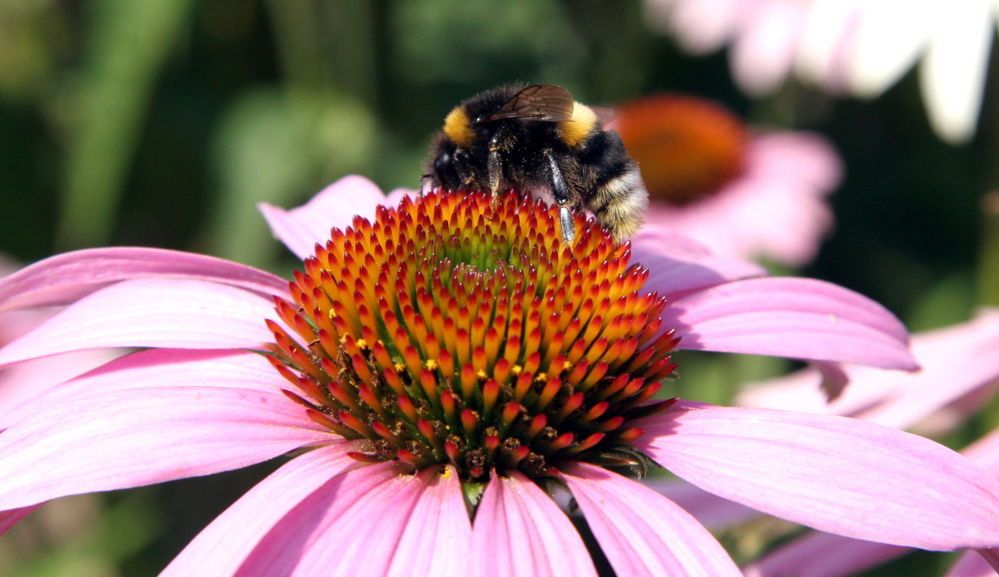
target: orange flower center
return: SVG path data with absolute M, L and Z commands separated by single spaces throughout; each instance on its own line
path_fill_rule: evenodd
M 397 209 L 380 208 L 373 222 L 358 217 L 346 231 L 334 230 L 331 240 L 306 261 L 290 286 L 293 302 L 277 299 L 275 307 L 291 334 L 273 321 L 272 365 L 294 386 L 286 393 L 305 406 L 312 420 L 349 439 L 366 439 L 354 457 L 371 461 L 397 460 L 417 468 L 449 462 L 468 480 L 485 478 L 490 472 L 516 469 L 534 477 L 547 474 L 563 459 L 597 458 L 631 444 L 642 432 L 628 423 L 666 405 L 648 402 L 675 367 L 668 354 L 677 342 L 670 332 L 659 333 L 665 298 L 640 291 L 648 270 L 629 264 L 630 246 L 615 244 L 610 235 L 593 222 L 577 215 L 578 238 L 572 247 L 563 244 L 557 222 L 557 210 L 514 193 L 502 194 L 494 203 L 488 195 L 434 193 L 403 201 Z
M 746 130 L 739 120 L 723 108 L 709 101 L 684 96 L 656 96 L 632 102 L 618 108 L 615 126 L 631 156 L 638 162 L 645 183 L 652 199 L 676 205 L 685 205 L 711 195 L 740 173 L 743 166 L 747 136 Z

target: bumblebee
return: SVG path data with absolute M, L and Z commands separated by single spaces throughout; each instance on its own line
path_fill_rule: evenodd
M 509 85 L 488 90 L 463 101 L 446 116 L 442 130 L 436 135 L 431 146 L 424 177 L 424 185 L 447 190 L 488 190 L 495 195 L 507 189 L 522 190 L 559 207 L 561 230 L 564 240 L 571 244 L 575 235 L 573 212 L 583 209 L 591 211 L 598 222 L 620 242 L 639 229 L 649 200 L 636 162 L 629 157 L 619 136 L 613 130 L 605 130 L 593 109 L 576 101 L 565 88 L 555 85 Z

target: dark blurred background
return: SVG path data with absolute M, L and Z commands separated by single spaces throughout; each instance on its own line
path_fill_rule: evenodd
M 704 57 L 688 57 L 668 37 L 649 31 L 639 0 L 617 2 L 534 0 L 481 3 L 458 0 L 277 0 L 261 2 L 246 0 L 0 0 L 0 251 L 25 264 L 59 251 L 106 244 L 156 246 L 205 252 L 280 271 L 291 265 L 255 210 L 258 201 L 293 207 L 341 175 L 361 172 L 386 189 L 417 186 L 428 138 L 454 103 L 484 88 L 514 80 L 564 84 L 581 101 L 607 105 L 660 91 L 686 92 L 718 100 L 753 124 L 819 132 L 832 140 L 845 165 L 845 181 L 832 197 L 837 223 L 816 261 L 801 273 L 846 285 L 884 303 L 916 330 L 967 319 L 974 307 L 988 301 L 981 198 L 999 185 L 999 108 L 995 104 L 997 74 L 991 75 L 976 138 L 960 147 L 944 144 L 929 130 L 914 70 L 875 101 L 831 97 L 792 80 L 766 99 L 748 100 L 733 84 L 725 51 Z M 154 575 L 198 530 L 272 466 L 109 497 L 69 519 L 90 519 L 64 539 L 36 523 L 0 544 L 0 574 L 35 575 Z M 59 541 L 61 554 L 49 553 L 46 544 Z

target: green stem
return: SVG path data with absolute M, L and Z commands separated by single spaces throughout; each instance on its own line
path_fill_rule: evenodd
M 978 274 L 980 303 L 984 306 L 999 306 L 999 189 L 985 195 L 982 200 L 982 208 L 984 219 L 982 237 L 982 247 L 980 257 Z
M 72 126 L 57 239 L 57 244 L 63 249 L 106 243 L 110 237 L 119 200 L 157 78 L 187 18 L 192 4 L 190 0 L 108 0 L 87 4 L 93 23 L 87 31 L 87 46 L 80 83 L 79 103 Z

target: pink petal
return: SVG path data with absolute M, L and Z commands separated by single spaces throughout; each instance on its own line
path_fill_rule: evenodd
M 417 475 L 401 474 L 392 465 L 367 467 L 341 475 L 304 501 L 278 524 L 258 550 L 261 554 L 252 556 L 245 564 L 239 576 L 286 574 L 293 564 L 295 576 L 418 575 L 464 576 L 467 572 L 471 528 L 458 477 L 450 468 L 443 475 L 435 468 L 426 469 Z M 294 555 L 281 554 L 290 549 Z
M 0 459 L 7 473 L 0 478 L 0 510 L 31 505 L 60 496 L 133 487 L 240 468 L 264 461 L 299 447 L 329 441 L 334 438 L 307 419 L 302 408 L 279 393 L 266 393 L 259 390 L 212 387 L 147 387 L 134 389 L 86 392 L 34 410 L 32 414 L 17 421 L 0 434 Z
M 838 185 L 842 178 L 843 167 L 838 155 L 828 140 L 816 134 L 801 132 L 767 132 L 754 136 L 746 153 L 751 155 L 747 162 L 751 164 L 749 169 L 758 175 L 772 175 L 773 179 L 790 180 L 807 186 L 812 193 L 819 196 L 825 196 Z
M 980 356 L 963 365 L 955 364 L 946 371 L 934 371 L 929 374 L 914 375 L 910 382 L 910 390 L 862 415 L 865 420 L 897 428 L 908 428 L 963 397 L 999 381 L 999 348 Z M 861 382 L 850 386 L 862 386 Z
M 231 348 L 260 349 L 263 343 L 274 339 L 263 322 L 265 318 L 276 316 L 272 302 L 261 296 L 233 287 L 201 281 L 174 279 L 141 279 L 118 283 L 104 288 L 73 304 L 32 332 L 0 349 L 0 365 L 76 350 L 106 347 L 160 347 L 212 349 Z
M 103 349 L 88 351 L 78 351 L 26 362 L 0 370 L 0 429 L 7 422 L 25 410 L 24 404 L 37 401 L 46 391 L 82 373 L 99 366 L 115 358 L 121 351 Z
M 0 313 L 0 344 L 4 344 L 9 341 L 13 340 L 29 332 L 49 318 L 58 312 L 52 308 L 43 308 L 41 309 L 25 309 L 21 310 L 7 311 Z
M 676 575 L 714 577 L 728 575 L 741 577 L 741 573 L 726 552 L 713 536 L 690 515 L 670 500 L 638 483 L 604 469 L 584 463 L 578 463 L 565 468 L 563 476 L 581 509 L 602 550 L 618 575 L 643 576 Z
M 984 436 L 962 450 L 962 454 L 969 458 L 978 466 L 993 476 L 999 477 L 999 427 L 988 434 Z
M 739 405 L 854 416 L 896 428 L 908 428 L 925 422 L 927 418 L 959 400 L 979 392 L 987 394 L 990 385 L 999 381 L 999 313 L 985 311 L 972 321 L 913 336 L 911 350 L 922 369 L 912 373 L 848 366 L 841 368 L 841 376 L 850 383 L 837 398 L 828 401 L 818 385 L 828 383 L 829 369 L 835 370 L 838 366 L 821 363 L 824 375 L 813 367 L 757 386 L 741 394 Z M 959 420 L 951 420 L 950 427 L 959 424 Z
M 646 479 L 643 484 L 677 504 L 689 513 L 702 525 L 711 530 L 722 530 L 760 516 L 759 512 L 743 505 L 726 500 L 711 493 L 706 492 L 684 481 L 670 478 L 671 479 Z
M 35 406 L 43 407 L 95 391 L 104 393 L 132 389 L 178 387 L 220 387 L 257 390 L 272 394 L 283 388 L 291 388 L 290 384 L 274 370 L 261 354 L 234 350 L 151 349 L 134 353 L 120 358 L 51 390 L 48 394 L 35 396 L 22 405 L 17 414 L 8 419 L 12 422 L 18 417 L 30 419 Z M 15 371 L 24 365 L 17 365 L 8 371 Z M 32 361 L 37 363 L 49 360 Z
M 767 278 L 737 281 L 700 291 L 675 301 L 664 312 L 664 326 L 677 329 L 681 349 L 687 349 L 782 356 L 804 359 L 854 363 L 888 368 L 913 369 L 918 368 L 908 350 L 908 337 L 904 327 L 893 315 L 876 303 L 858 294 L 833 284 L 815 280 L 794 278 Z
M 352 445 L 342 442 L 336 442 L 328 446 L 319 448 L 295 458 L 270 475 L 243 496 L 208 525 L 170 564 L 159 577 L 186 577 L 199 574 L 206 567 L 211 567 L 212 576 L 221 577 L 234 575 L 266 535 L 286 514 L 330 480 L 358 462 L 346 455 Z
M 632 238 L 632 262 L 640 264 L 649 269 L 650 275 L 644 289 L 665 295 L 673 296 L 735 280 L 766 275 L 765 269 L 747 261 L 716 255 L 701 244 L 687 237 L 670 232 L 666 226 L 649 223 Z
M 267 577 L 292 575 L 299 562 L 308 551 L 316 546 L 316 537 L 358 503 L 368 504 L 371 498 L 377 499 L 386 497 L 384 487 L 395 488 L 392 483 L 400 474 L 398 467 L 392 462 L 362 467 L 339 474 L 314 491 L 295 506 L 274 525 L 257 545 L 235 575 L 239 577 Z M 358 568 L 366 565 L 352 565 L 338 562 L 325 568 L 321 574 L 325 577 L 331 577 L 341 572 L 353 575 L 360 574 Z M 347 543 L 323 543 L 334 554 L 347 544 L 363 548 L 367 540 L 350 537 Z M 366 519 L 373 523 L 379 520 L 373 509 L 367 509 Z M 379 536 L 373 541 L 380 541 L 383 545 L 388 536 Z
M 851 369 L 851 380 L 859 390 L 886 389 L 890 392 L 881 399 L 881 404 L 861 414 L 864 419 L 899 428 L 914 426 L 941 409 L 978 392 L 988 393 L 989 386 L 999 382 L 999 312 L 985 309 L 971 321 L 916 335 L 913 339 L 912 351 L 923 368 L 919 372 L 911 374 L 887 373 L 883 371 Z
M 4 534 L 21 520 L 40 506 L 41 505 L 36 505 L 5 511 L 0 511 L 0 535 Z
M 715 407 L 680 401 L 666 412 L 637 422 L 646 432 L 635 445 L 676 475 L 708 491 L 762 511 L 827 532 L 860 539 L 935 550 L 999 545 L 999 483 L 957 453 L 927 439 L 854 419 L 768 410 Z
M 570 521 L 549 496 L 523 475 L 515 473 L 507 477 L 495 477 L 489 482 L 478 508 L 473 529 L 473 548 L 470 555 L 478 562 L 473 563 L 473 575 L 480 577 L 498 577 L 527 575 L 541 577 L 561 575 L 584 576 L 588 575 L 597 576 L 589 552 Z
M 852 416 L 858 410 L 867 408 L 881 400 L 884 390 L 869 391 L 864 387 L 846 387 L 843 394 L 834 401 L 830 401 L 823 391 L 822 385 L 824 380 L 823 372 L 816 363 L 787 375 L 748 385 L 737 395 L 735 404 L 746 407 L 765 408 L 802 412 L 825 413 Z M 854 404 L 854 395 L 864 395 L 858 402 Z
M 995 568 L 981 555 L 977 552 L 966 552 L 960 556 L 957 562 L 951 568 L 948 572 L 945 577 L 994 577 L 999 570 Z M 986 553 L 994 556 L 994 553 Z
M 374 217 L 377 206 L 386 204 L 388 199 L 373 182 L 361 176 L 347 176 L 329 185 L 304 205 L 290 210 L 263 203 L 259 207 L 273 234 L 295 254 L 303 259 L 314 254 L 315 243 L 324 243 L 329 240 L 332 228 L 346 229 L 356 215 L 370 219 Z
M 867 541 L 861 541 L 824 533 L 810 533 L 770 552 L 764 558 L 743 569 L 747 577 L 781 577 L 789 574 L 798 577 L 832 577 L 852 575 L 910 553 L 911 549 Z M 961 453 L 992 476 L 999 475 L 999 430 L 996 430 L 964 449 Z M 978 555 L 970 555 L 976 560 L 988 566 Z M 971 561 L 970 566 L 975 566 L 977 562 Z
M 844 577 L 853 575 L 907 554 L 913 551 L 908 548 L 867 541 L 861 541 L 824 533 L 811 533 L 779 548 L 743 569 L 745 577 Z
M 177 251 L 149 248 L 119 247 L 81 250 L 54 256 L 29 266 L 0 280 L 0 311 L 37 306 L 64 304 L 77 300 L 108 284 L 131 279 L 154 277 L 167 277 L 204 280 L 236 286 L 263 294 L 286 294 L 288 282 L 265 271 L 219 258 Z
M 289 383 L 278 374 L 262 354 L 235 350 L 153 349 L 134 353 L 120 358 L 77 378 L 56 390 L 54 394 L 74 395 L 80 392 L 99 389 L 105 391 L 149 387 L 216 387 L 250 389 L 265 392 L 275 392 L 282 388 L 290 388 Z
M 434 575 L 464 577 L 468 574 L 470 563 L 477 562 L 469 553 L 472 545 L 472 526 L 465 503 L 460 480 L 453 468 L 447 467 L 443 475 L 431 469 L 419 473 L 424 489 L 406 523 L 404 532 L 393 556 L 387 575 Z

